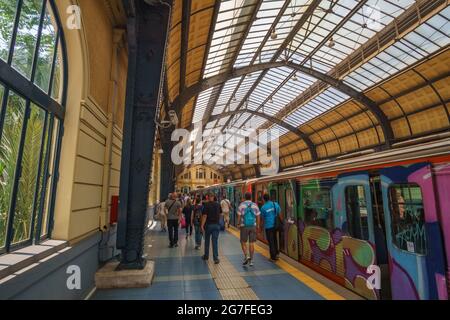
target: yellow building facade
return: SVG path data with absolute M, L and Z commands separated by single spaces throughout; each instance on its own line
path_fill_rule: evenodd
M 180 192 L 184 193 L 188 193 L 191 191 L 205 188 L 206 187 L 224 182 L 224 178 L 222 174 L 218 171 L 208 166 L 201 165 L 197 165 L 186 168 L 177 176 L 176 189 Z

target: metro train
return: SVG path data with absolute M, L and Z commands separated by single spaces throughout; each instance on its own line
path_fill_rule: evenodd
M 368 299 L 393 299 L 405 300 L 434 299 L 449 300 L 450 286 L 450 138 L 424 143 L 420 145 L 399 147 L 386 151 L 362 155 L 354 158 L 343 158 L 315 165 L 301 167 L 272 176 L 212 186 L 194 193 L 214 192 L 220 200 L 225 193 L 232 204 L 231 224 L 236 226 L 236 210 L 246 192 L 251 192 L 256 203 L 261 206 L 262 194 L 267 193 L 281 205 L 285 229 L 279 233 L 279 244 L 281 252 L 347 288 Z M 259 240 L 267 243 L 264 233 L 258 233 Z

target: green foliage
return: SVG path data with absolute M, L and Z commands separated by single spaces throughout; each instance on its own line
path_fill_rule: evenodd
M 14 180 L 16 164 L 19 149 L 19 145 L 24 117 L 24 101 L 16 95 L 9 95 L 7 111 L 5 118 L 0 146 L 0 166 L 1 170 L 0 175 L 0 247 L 5 244 L 7 218 L 10 204 L 12 188 Z
M 14 237 L 11 242 L 15 243 L 29 238 L 31 231 L 31 223 L 36 185 L 42 186 L 43 175 L 37 176 L 39 163 L 45 112 L 32 104 L 26 132 L 22 163 L 22 173 L 19 181 L 14 220 Z M 5 242 L 8 213 L 10 209 L 11 195 L 15 175 L 15 171 L 25 113 L 25 101 L 17 95 L 10 93 L 7 106 L 5 120 L 2 129 L 2 134 L 0 144 L 0 247 L 4 246 Z M 37 37 L 41 16 L 43 0 L 24 0 L 22 5 L 16 41 L 13 53 L 12 66 L 29 79 L 36 49 Z M 50 7 L 47 5 L 38 52 L 34 83 L 46 92 L 49 88 L 53 59 L 55 51 L 56 33 L 55 27 L 51 20 Z M 9 54 L 11 39 L 16 18 L 17 0 L 0 0 L 0 58 L 6 61 Z M 39 191 L 37 201 L 43 196 L 43 192 Z M 59 73 L 55 82 L 59 84 Z
M 31 233 L 30 231 L 33 208 L 34 196 L 36 185 L 38 181 L 37 177 L 40 155 L 40 151 L 44 121 L 44 112 L 36 106 L 32 106 L 32 110 L 30 118 L 27 125 L 27 131 L 25 141 L 25 145 L 22 162 L 22 175 L 19 184 L 19 191 L 17 197 L 16 207 L 14 219 L 14 228 L 15 232 L 13 240 L 13 244 L 29 238 Z
M 42 4 L 43 0 L 24 0 L 20 18 L 13 58 L 13 66 L 24 75 L 29 78 L 31 74 L 31 69 L 37 41 L 37 34 L 41 16 Z M 35 83 L 45 91 L 49 90 L 48 89 L 55 47 L 56 35 L 55 29 L 52 23 L 49 12 L 49 6 L 44 17 L 43 26 L 38 54 L 35 78 Z M 5 0 L 0 0 L 0 40 L 0 58 L 6 60 L 8 56 L 11 37 L 13 30 L 16 12 L 17 1 Z

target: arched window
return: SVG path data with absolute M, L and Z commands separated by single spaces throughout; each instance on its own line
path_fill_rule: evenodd
M 66 73 L 64 38 L 53 0 L 0 0 L 0 170 L 0 253 L 8 252 L 18 247 L 38 242 L 48 237 L 52 227 L 52 217 L 58 173 L 59 154 L 64 116 Z

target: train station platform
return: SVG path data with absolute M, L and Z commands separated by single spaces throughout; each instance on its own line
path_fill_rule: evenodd
M 219 248 L 220 264 L 216 265 L 212 261 L 206 262 L 201 259 L 204 250 L 195 250 L 193 236 L 186 240 L 184 230 L 180 230 L 179 248 L 168 248 L 167 233 L 159 232 L 159 225 L 155 222 L 151 222 L 145 241 L 145 253 L 147 259 L 155 261 L 155 273 L 151 287 L 145 288 L 96 290 L 90 299 L 97 300 L 330 300 L 363 299 L 358 296 L 294 261 L 282 256 L 280 260 L 275 263 L 268 261 L 268 250 L 264 244 L 259 242 L 255 248 L 254 267 L 242 267 L 242 254 L 238 237 L 238 230 L 232 229 L 221 233 L 219 239 Z

